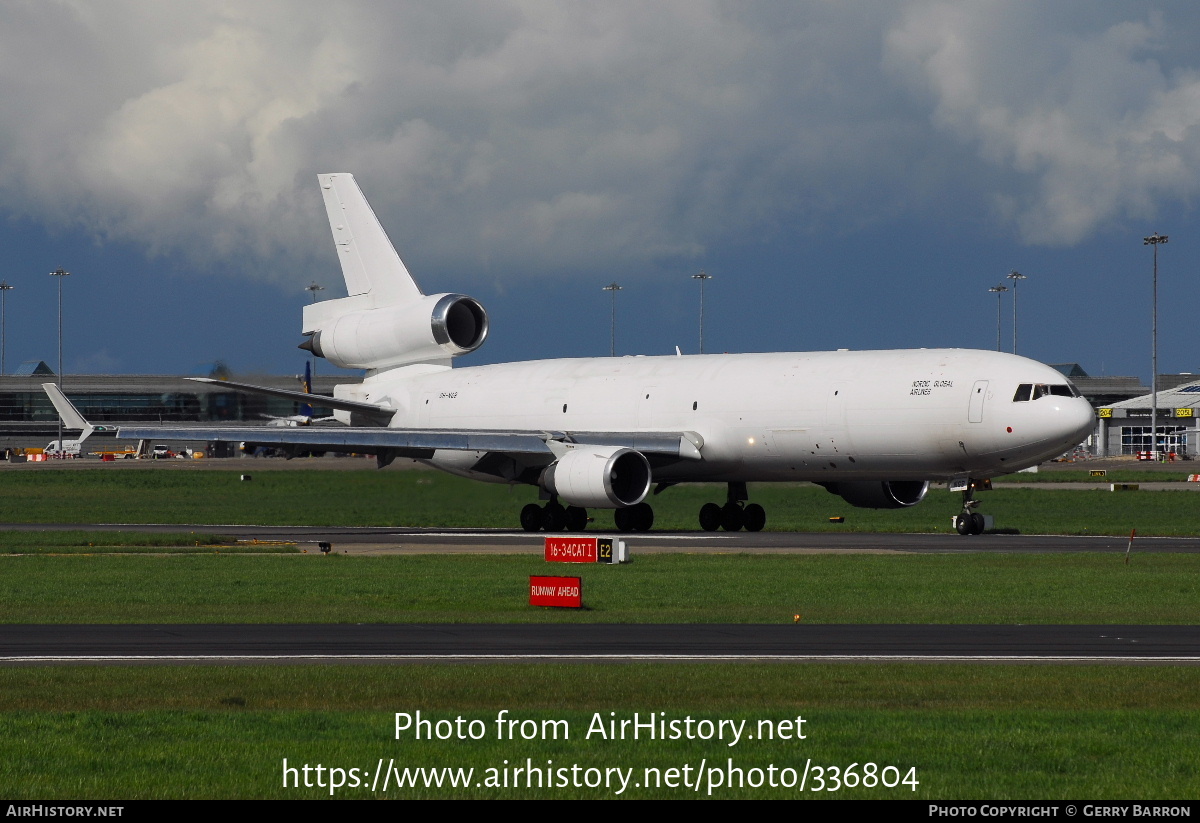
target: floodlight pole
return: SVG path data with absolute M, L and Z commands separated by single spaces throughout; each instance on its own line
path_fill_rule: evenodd
M 699 350 L 702 355 L 704 352 L 704 298 L 706 281 L 712 279 L 713 275 L 706 274 L 702 269 L 698 274 L 692 275 L 692 279 L 696 279 L 700 281 L 701 288 L 699 322 Z
M 1151 245 L 1153 249 L 1152 307 L 1152 426 L 1151 449 L 1155 460 L 1158 456 L 1157 395 L 1157 250 L 1159 244 L 1165 244 L 1168 240 L 1168 236 L 1161 235 L 1157 233 L 1144 238 L 1144 245 Z
M 1012 280 L 1014 284 L 1012 288 L 1014 293 L 1013 302 L 1013 354 L 1017 354 L 1017 286 L 1020 280 L 1027 279 L 1026 276 L 1012 269 L 1006 278 Z
M 1001 299 L 1002 293 L 1008 291 L 1008 288 L 1002 284 L 989 288 L 988 291 L 997 295 L 997 352 L 1001 352 Z
M 57 382 L 60 393 L 62 392 L 63 378 L 63 356 L 62 288 L 63 278 L 71 274 L 60 267 L 49 274 L 57 278 L 58 318 L 58 367 Z M 63 455 L 63 423 L 61 413 L 58 417 L 58 456 L 60 460 Z
M 6 375 L 6 303 L 7 291 L 16 288 L 5 281 L 0 281 L 0 376 Z
M 611 312 L 610 354 L 610 356 L 615 357 L 615 302 L 616 292 L 623 289 L 615 281 L 607 286 L 602 288 L 602 290 L 610 292 L 612 305 Z

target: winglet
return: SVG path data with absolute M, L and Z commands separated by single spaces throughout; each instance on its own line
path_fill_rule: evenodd
M 97 428 L 88 422 L 61 391 L 55 383 L 43 383 L 42 387 L 52 402 L 63 422 L 64 428 L 81 430 L 81 434 L 78 440 L 81 445 Z

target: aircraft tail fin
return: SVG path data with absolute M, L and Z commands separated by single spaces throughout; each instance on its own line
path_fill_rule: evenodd
M 485 341 L 488 325 L 486 312 L 478 301 L 458 293 L 424 294 L 401 260 L 351 174 L 333 173 L 317 175 L 349 296 L 304 306 L 302 333 L 309 338 L 298 346 L 342 368 L 365 369 L 373 373 L 420 362 L 449 368 L 450 359 L 475 350 Z
M 407 302 L 424 294 L 401 260 L 386 233 L 352 175 L 348 173 L 327 173 L 318 176 L 322 194 L 349 296 L 370 294 L 375 307 Z
M 55 383 L 45 383 L 41 386 L 52 402 L 63 422 L 65 428 L 82 430 L 78 440 L 81 445 L 97 428 L 88 422 L 61 391 Z
M 311 361 L 305 360 L 305 370 L 303 380 L 303 390 L 306 395 L 312 394 L 312 384 Z M 303 403 L 299 413 L 312 419 L 313 415 L 313 409 L 311 403 Z

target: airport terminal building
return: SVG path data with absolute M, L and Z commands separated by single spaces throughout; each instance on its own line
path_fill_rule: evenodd
M 1152 432 L 1155 427 L 1152 412 L 1154 405 L 1151 393 L 1098 408 L 1093 451 L 1098 456 L 1132 455 L 1153 450 Z M 1200 452 L 1200 379 L 1192 380 L 1157 392 L 1157 417 L 1158 451 L 1176 455 L 1178 459 L 1194 459 Z
M 1154 451 L 1152 444 L 1153 421 L 1151 415 L 1153 404 L 1151 388 L 1136 377 L 1091 377 L 1078 364 L 1070 363 L 1053 366 L 1069 378 L 1096 410 L 1097 421 L 1087 449 L 1097 457 L 1113 457 Z M 1159 442 L 1158 451 L 1175 454 L 1178 459 L 1192 459 L 1200 455 L 1200 431 L 1197 426 L 1200 415 L 1200 375 L 1188 373 L 1158 375 L 1157 423 Z
M 301 403 L 286 399 L 241 393 L 221 387 L 219 383 L 202 383 L 171 375 L 63 375 L 62 390 L 88 421 L 97 424 L 128 423 L 268 425 L 272 419 L 301 414 Z M 58 381 L 55 373 L 44 363 L 36 361 L 21 366 L 17 373 L 0 376 L 0 449 L 42 447 L 58 435 L 58 415 L 41 385 Z M 313 417 L 331 416 L 332 410 L 320 405 L 319 395 L 332 396 L 334 384 L 357 382 L 360 378 L 350 375 L 317 376 L 313 382 Z M 239 375 L 240 381 L 292 391 L 302 391 L 303 381 L 301 376 Z

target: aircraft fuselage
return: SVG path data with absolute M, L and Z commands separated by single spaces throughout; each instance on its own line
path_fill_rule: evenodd
M 1016 403 L 1013 396 L 1020 384 L 1067 384 L 1061 373 L 1033 360 L 996 352 L 956 349 L 925 349 L 601 358 L 544 360 L 451 369 L 423 366 L 416 375 L 404 369 L 369 377 L 362 385 L 340 386 L 336 396 L 390 405 L 398 409 L 390 425 L 403 428 L 502 429 L 561 431 L 695 432 L 702 460 L 681 460 L 654 470 L 655 481 L 735 481 L 942 480 L 960 476 L 984 477 L 1016 471 L 1062 453 L 1086 438 L 1095 413 L 1083 398 L 1057 395 Z M 439 468 L 485 480 L 502 479 L 470 470 L 474 453 L 438 452 L 427 462 Z

